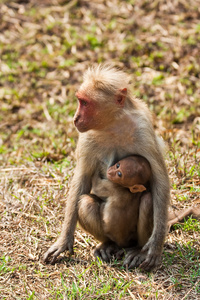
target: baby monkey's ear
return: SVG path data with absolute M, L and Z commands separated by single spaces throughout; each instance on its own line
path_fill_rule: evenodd
M 131 190 L 129 191 L 133 193 L 142 192 L 146 190 L 146 189 L 144 185 L 141 185 L 137 184 L 135 185 L 134 185 L 129 188 Z

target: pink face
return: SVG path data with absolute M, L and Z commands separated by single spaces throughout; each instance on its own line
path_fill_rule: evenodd
M 107 174 L 107 178 L 114 183 L 116 183 L 122 186 L 126 187 L 130 189 L 130 192 L 135 193 L 142 192 L 146 190 L 146 187 L 142 184 L 140 184 L 140 181 L 136 173 L 135 175 L 134 172 L 130 172 L 129 168 L 129 158 L 125 158 L 109 168 L 108 167 Z M 133 164 L 133 168 L 134 166 L 136 164 Z
M 108 168 L 107 173 L 107 178 L 111 181 L 115 183 L 117 183 L 124 186 L 129 184 L 127 183 L 129 182 L 123 182 L 125 181 L 123 169 L 121 167 L 120 160 L 119 162 L 112 166 Z
M 76 112 L 74 118 L 74 123 L 79 132 L 85 132 L 92 129 L 96 130 L 100 130 L 104 128 L 111 122 L 114 117 L 108 117 L 108 105 L 106 109 L 105 103 L 101 103 L 101 105 L 100 106 L 100 101 L 95 101 L 94 99 L 87 95 L 87 93 L 82 89 L 81 88 L 76 94 L 79 104 Z M 117 105 L 118 109 L 123 108 L 125 99 L 126 97 L 126 89 L 120 90 L 120 93 L 115 96 L 113 102 L 113 106 Z M 114 109 L 110 110 L 110 112 L 115 111 Z M 97 94 L 95 99 L 98 98 Z
M 91 129 L 94 129 L 96 121 L 97 103 L 92 100 L 88 97 L 82 92 L 77 92 L 76 95 L 77 98 L 79 103 L 74 118 L 74 123 L 79 132 L 85 132 Z
M 129 187 L 134 185 L 140 183 L 140 179 L 137 173 L 137 163 L 133 161 L 131 161 L 130 156 L 119 161 L 114 165 L 108 168 L 107 173 L 107 178 L 111 181 L 115 183 L 119 184 L 126 187 Z

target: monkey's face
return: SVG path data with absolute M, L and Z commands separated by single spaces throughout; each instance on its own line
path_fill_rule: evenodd
M 116 115 L 123 110 L 124 104 L 126 97 L 127 89 L 119 90 L 116 95 L 108 95 L 104 92 L 100 90 L 96 90 L 94 86 L 88 85 L 83 83 L 80 88 L 76 95 L 78 102 L 78 107 L 74 117 L 74 123 L 79 132 L 85 132 L 92 129 L 95 130 L 104 130 L 109 125 L 115 122 Z
M 74 119 L 74 123 L 79 132 L 85 132 L 92 129 L 95 130 L 102 130 L 106 128 L 108 124 L 112 122 L 113 119 L 114 121 L 113 105 L 106 105 L 106 103 L 100 104 L 98 100 L 98 98 L 95 92 L 91 93 L 90 92 L 88 87 L 88 92 L 82 91 L 84 90 L 79 90 L 76 94 L 76 96 L 78 100 L 78 107 L 75 114 Z M 113 108 L 109 109 L 110 106 Z M 90 96 L 87 95 L 89 94 Z
M 97 121 L 97 111 L 98 113 L 97 103 L 94 101 L 93 101 L 87 97 L 82 93 L 77 92 L 79 93 L 76 94 L 78 101 L 78 107 L 75 114 L 74 119 L 74 123 L 79 132 L 85 132 L 91 129 L 94 129 Z
M 115 183 L 117 183 L 121 185 L 123 184 L 123 173 L 121 171 L 120 166 L 120 162 L 119 162 L 114 165 L 108 168 L 107 173 L 107 178 L 111 181 Z
M 118 162 L 113 166 L 110 167 L 107 171 L 107 178 L 111 181 L 115 183 L 119 184 L 125 187 L 130 187 L 134 185 L 139 183 L 139 179 L 138 178 L 134 173 L 132 169 L 132 168 L 128 162 L 128 160 L 127 158 Z
M 119 160 L 119 162 L 115 164 L 116 165 L 110 167 L 107 171 L 107 178 L 111 181 L 115 183 L 120 184 L 120 185 L 128 187 L 129 185 L 129 180 L 126 175 L 126 170 L 125 173 L 123 167 L 120 162 Z

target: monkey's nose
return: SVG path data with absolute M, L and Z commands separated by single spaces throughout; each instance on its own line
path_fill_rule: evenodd
M 107 178 L 110 179 L 108 178 L 113 178 L 115 175 L 115 170 L 114 170 L 111 168 L 110 167 L 107 171 Z
M 76 116 L 75 118 L 74 116 L 74 121 L 75 127 L 77 123 L 80 118 L 80 116 Z

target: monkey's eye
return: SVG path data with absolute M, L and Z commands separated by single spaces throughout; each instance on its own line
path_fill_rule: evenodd
M 87 106 L 88 102 L 87 104 L 87 101 L 80 99 L 80 102 L 82 106 Z
M 86 101 L 82 101 L 82 105 L 85 106 L 87 106 L 87 102 Z
M 121 177 L 122 177 L 122 173 L 120 172 L 118 172 L 118 176 Z
M 118 162 L 116 165 L 116 168 L 119 168 L 120 166 L 120 164 Z

